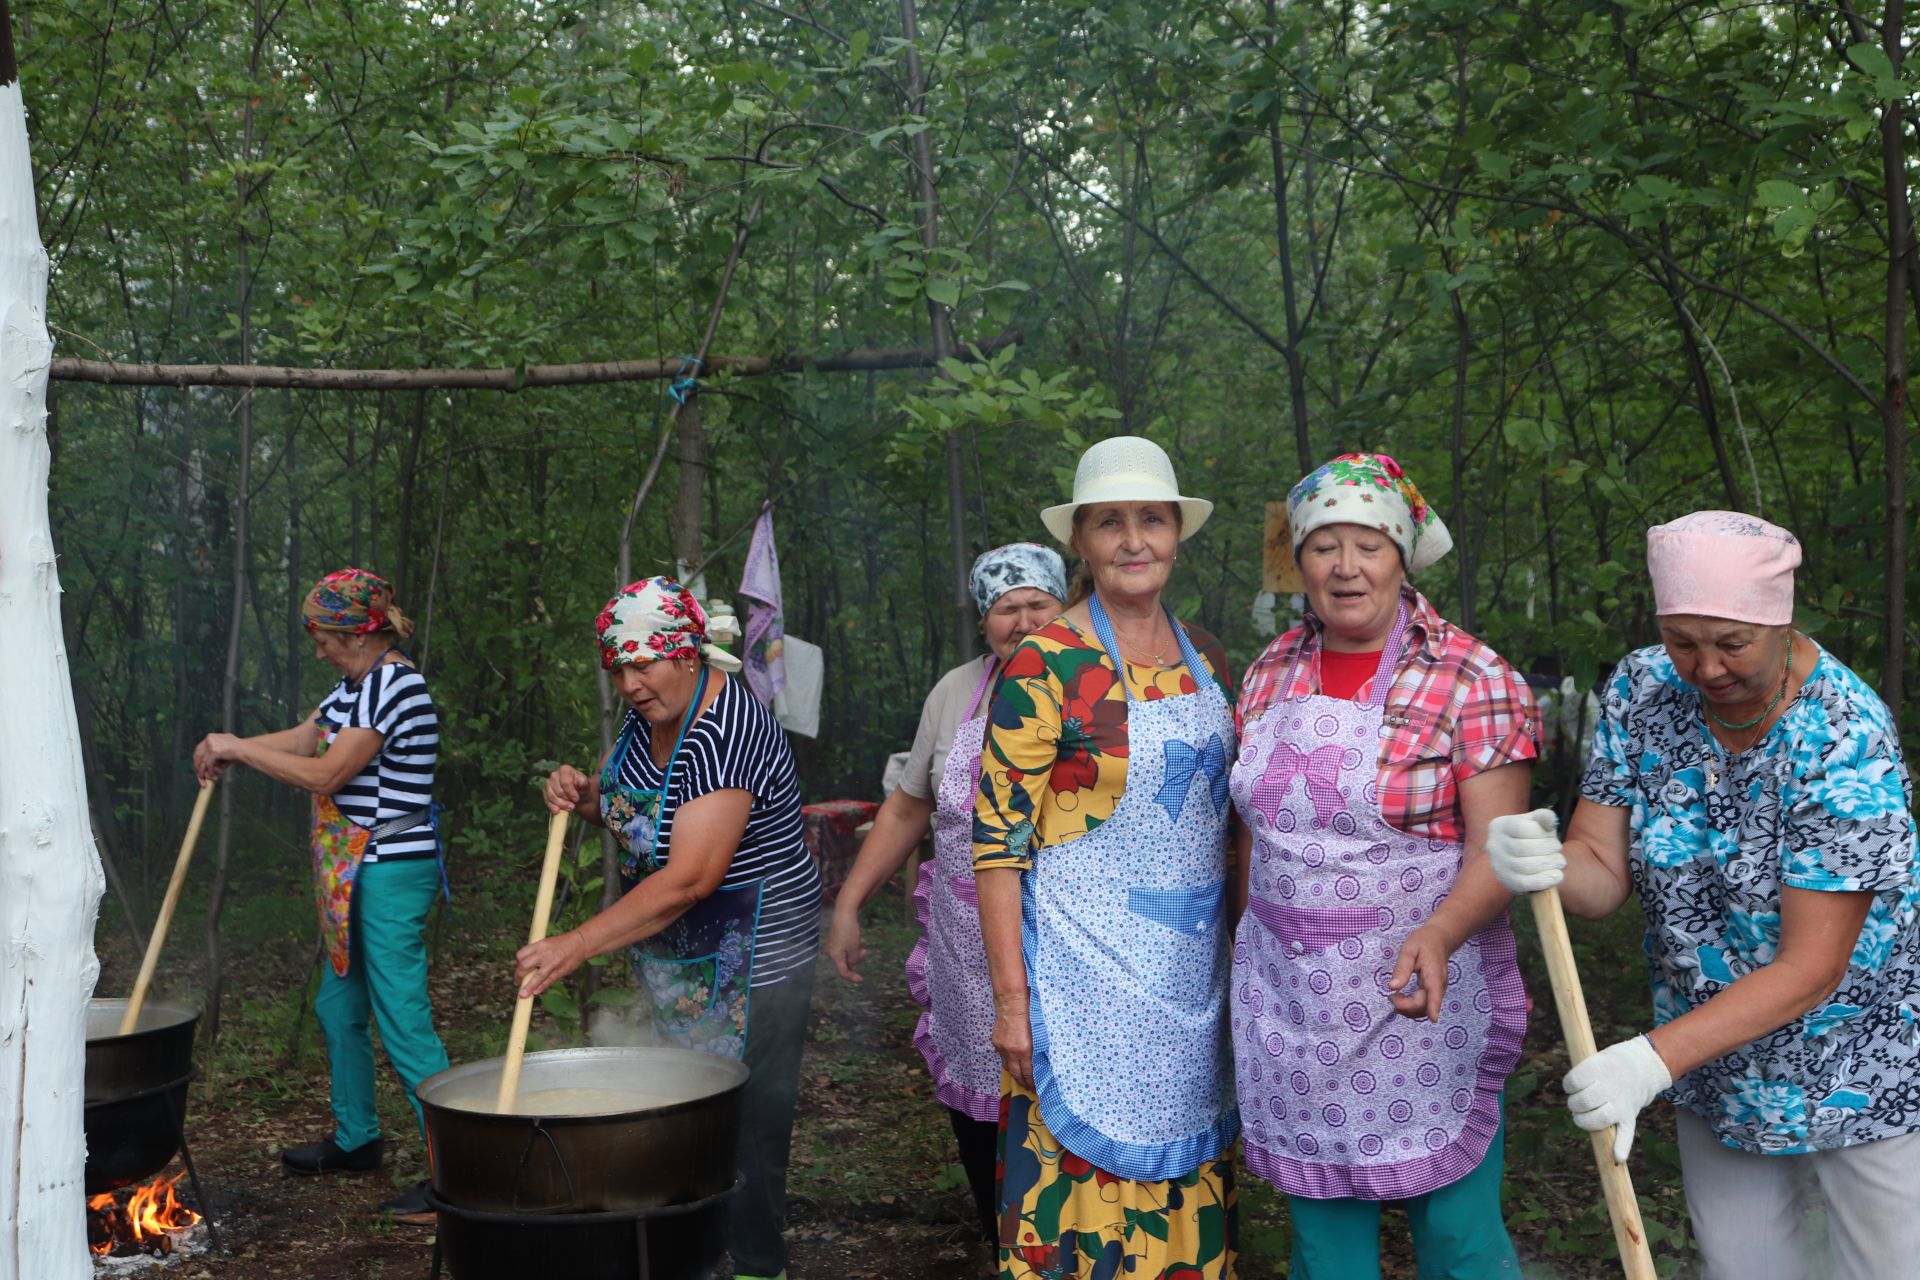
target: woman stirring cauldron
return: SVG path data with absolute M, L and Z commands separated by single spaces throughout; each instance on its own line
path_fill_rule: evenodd
M 317 657 L 342 677 L 312 716 L 292 729 L 249 737 L 210 733 L 193 753 L 196 773 L 204 783 L 235 763 L 312 794 L 311 852 L 327 959 L 314 1008 L 328 1047 L 335 1132 L 317 1143 L 285 1149 L 282 1164 L 296 1174 L 371 1172 L 380 1166 L 382 1147 L 368 1017 L 377 1019 L 382 1044 L 420 1121 L 415 1085 L 450 1065 L 432 1022 L 423 931 L 435 894 L 444 888 L 432 799 L 439 725 L 425 679 L 399 648 L 415 629 L 393 601 L 390 584 L 368 571 L 350 568 L 327 575 L 309 593 L 302 611 Z M 432 1225 L 424 1180 L 379 1208 L 400 1222 Z
M 730 1210 L 729 1246 L 737 1280 L 784 1276 L 787 1250 L 782 1236 L 790 1139 L 813 976 L 822 885 L 803 843 L 799 784 L 789 745 L 778 723 L 742 682 L 729 678 L 742 664 L 716 644 L 737 634 L 731 615 L 709 617 L 683 585 L 655 576 L 622 589 L 595 620 L 602 661 L 629 710 L 612 750 L 593 777 L 565 764 L 548 775 L 543 794 L 548 807 L 611 829 L 625 848 L 620 900 L 573 930 L 527 945 L 516 956 L 520 995 L 537 995 L 596 955 L 631 946 L 638 987 L 666 1041 L 744 1061 L 751 1073 L 743 1095 L 740 1162 L 745 1181 Z

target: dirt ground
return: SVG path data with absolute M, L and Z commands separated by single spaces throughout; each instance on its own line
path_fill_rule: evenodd
M 433 1230 L 393 1225 L 373 1214 L 374 1206 L 425 1173 L 424 1151 L 391 1072 L 382 1064 L 382 1116 L 389 1138 L 387 1165 L 377 1174 L 296 1179 L 281 1172 L 279 1150 L 329 1133 L 324 1057 L 302 989 L 309 959 L 303 905 L 261 925 L 227 998 L 225 1027 L 214 1048 L 202 1043 L 202 1075 L 190 1103 L 188 1134 L 207 1198 L 225 1236 L 226 1249 L 133 1272 L 161 1280 L 426 1280 L 433 1260 Z M 913 935 L 896 894 L 869 909 L 867 981 L 857 988 L 840 980 L 823 961 L 817 985 L 789 1181 L 793 1280 L 968 1280 L 992 1275 L 991 1254 L 971 1238 L 971 1204 L 943 1115 L 911 1038 L 916 1011 L 898 974 Z M 1508 1220 L 1530 1277 L 1570 1280 L 1619 1274 L 1585 1141 L 1568 1125 L 1555 1083 L 1566 1065 L 1550 1010 L 1536 1009 L 1524 1057 L 1509 1086 Z M 437 927 L 432 983 L 437 1019 L 455 1063 L 498 1054 L 511 1008 L 504 976 L 517 929 L 469 903 Z M 1655 1114 L 1642 1125 L 1635 1167 L 1664 1274 L 1686 1275 L 1686 1249 L 1668 1116 Z M 1250 1280 L 1284 1276 L 1288 1236 L 1284 1207 L 1269 1187 L 1242 1176 L 1239 1277 Z M 1399 1280 L 1414 1275 L 1403 1219 L 1390 1209 L 1383 1237 L 1386 1276 Z M 103 993 L 132 972 L 131 949 L 102 932 Z M 1608 1041 L 1608 999 L 1594 1000 L 1601 1042 Z M 1583 958 L 1599 973 L 1617 961 L 1604 951 Z M 541 1013 L 535 1031 L 554 1038 L 553 1021 Z M 1630 994 L 1620 1015 L 1623 1028 L 1635 1017 Z

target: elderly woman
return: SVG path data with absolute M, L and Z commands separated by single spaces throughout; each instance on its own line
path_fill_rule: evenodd
M 995 1013 L 991 1039 L 1003 1062 L 1000 1270 L 1001 1277 L 1226 1276 L 1233 1267 L 1236 1219 L 1230 1150 L 1238 1131 L 1226 1037 L 1227 966 L 1222 928 L 1229 809 L 1225 775 L 1235 744 L 1223 653 L 1212 638 L 1177 621 L 1161 600 L 1182 540 L 1200 530 L 1213 504 L 1181 495 L 1167 455 L 1145 438 L 1116 437 L 1091 446 L 1079 461 L 1071 502 L 1046 509 L 1042 521 L 1082 559 L 1090 583 L 1060 618 L 1016 647 L 991 706 L 973 832 L 974 865 Z
M 390 584 L 370 572 L 350 567 L 320 579 L 302 608 L 316 658 L 339 673 L 340 679 L 309 719 L 287 730 L 244 738 L 221 733 L 207 734 L 193 755 L 197 775 L 208 782 L 233 763 L 246 766 L 274 780 L 312 794 L 310 845 L 327 964 L 314 1007 L 328 1047 L 335 1132 L 315 1143 L 283 1150 L 282 1164 L 293 1173 L 369 1172 L 379 1167 L 382 1152 L 369 1017 L 377 1019 L 382 1043 L 420 1122 L 416 1084 L 450 1065 L 432 1022 L 423 931 L 432 903 L 444 884 L 432 796 L 439 738 L 437 716 L 424 678 L 400 649 L 415 628 L 393 601 Z M 402 1222 L 432 1224 L 424 1180 L 379 1208 Z
M 857 983 L 864 953 L 857 913 L 933 828 L 935 858 L 922 866 L 914 897 L 917 918 L 925 932 L 906 963 L 909 988 L 923 1010 L 914 1037 L 950 1118 L 986 1237 L 995 1238 L 1000 1059 L 991 1042 L 994 1007 L 981 936 L 972 858 L 972 831 L 988 696 L 1016 645 L 1059 615 L 1067 594 L 1065 566 L 1057 551 L 1024 541 L 985 552 L 973 564 L 969 583 L 990 653 L 947 672 L 928 695 L 901 781 L 884 802 L 835 902 L 826 950 L 842 976 Z
M 1527 687 L 1491 648 L 1445 621 L 1407 580 L 1450 550 L 1450 534 L 1392 457 L 1357 452 L 1334 459 L 1296 484 L 1288 498 L 1294 553 L 1305 580 L 1309 613 L 1249 668 L 1238 704 L 1242 746 L 1230 778 L 1237 813 L 1241 915 L 1234 946 L 1234 1050 L 1249 1169 L 1287 1194 L 1293 1223 L 1291 1276 L 1298 1280 L 1378 1278 L 1380 1201 L 1405 1203 L 1420 1274 L 1466 1279 L 1519 1274 L 1501 1217 L 1502 1088 L 1519 1054 L 1526 1008 L 1506 912 L 1511 897 L 1492 876 L 1483 848 L 1491 821 L 1524 810 L 1537 738 Z
M 1616 1125 L 1614 1158 L 1625 1161 L 1638 1112 L 1664 1090 L 1675 1106 L 1686 1199 L 1707 1280 L 1792 1280 L 1820 1273 L 1869 1280 L 1914 1276 L 1920 1253 L 1920 1085 L 1920 931 L 1911 791 L 1893 714 L 1856 674 L 1791 625 L 1798 544 L 1789 532 L 1750 516 L 1710 510 L 1649 530 L 1648 559 L 1662 643 L 1627 655 L 1608 680 L 1591 763 L 1563 846 L 1549 811 L 1496 821 L 1487 844 L 1494 873 L 1516 893 L 1558 886 L 1568 912 L 1600 918 L 1638 894 L 1652 976 L 1654 1029 L 1606 1048 L 1571 1070 L 1564 1083 L 1576 1123 L 1595 1132 Z M 1810 1260 L 1805 1197 L 1816 1182 L 1826 1195 L 1829 1260 Z
M 742 664 L 715 644 L 736 634 L 730 614 L 710 618 L 688 590 L 670 578 L 654 577 L 629 585 L 611 600 L 595 622 L 603 663 L 629 710 L 613 747 L 593 777 L 564 764 L 548 776 L 543 794 L 549 808 L 610 828 L 625 849 L 622 898 L 575 929 L 525 946 L 516 956 L 521 995 L 537 995 L 590 958 L 631 946 L 637 982 L 658 1030 L 668 1042 L 744 1060 L 751 1072 L 743 1101 L 739 1162 L 745 1181 L 731 1208 L 729 1248 L 739 1280 L 784 1275 L 785 1180 L 816 948 L 821 884 L 803 843 L 799 784 L 788 742 L 770 711 L 733 674 Z

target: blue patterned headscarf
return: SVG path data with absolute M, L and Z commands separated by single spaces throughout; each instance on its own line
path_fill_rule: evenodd
M 970 586 L 977 612 L 984 616 L 998 599 L 1011 590 L 1028 587 L 1043 591 L 1064 603 L 1068 593 L 1065 566 L 1059 554 L 1050 548 L 1031 542 L 1017 542 L 989 550 L 978 557 L 971 570 Z

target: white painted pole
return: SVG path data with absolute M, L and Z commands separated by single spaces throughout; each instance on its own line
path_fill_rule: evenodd
M 13 55 L 7 4 L 0 0 L 0 638 L 6 656 L 0 662 L 0 741 L 0 1280 L 85 1280 L 93 1271 L 85 1230 L 83 1107 L 87 1004 L 99 972 L 91 938 L 104 880 L 89 826 L 79 735 L 61 626 L 59 586 L 48 513 L 49 444 L 46 432 L 46 393 L 52 350 L 44 312 L 49 265 L 39 237 L 23 95 Z

